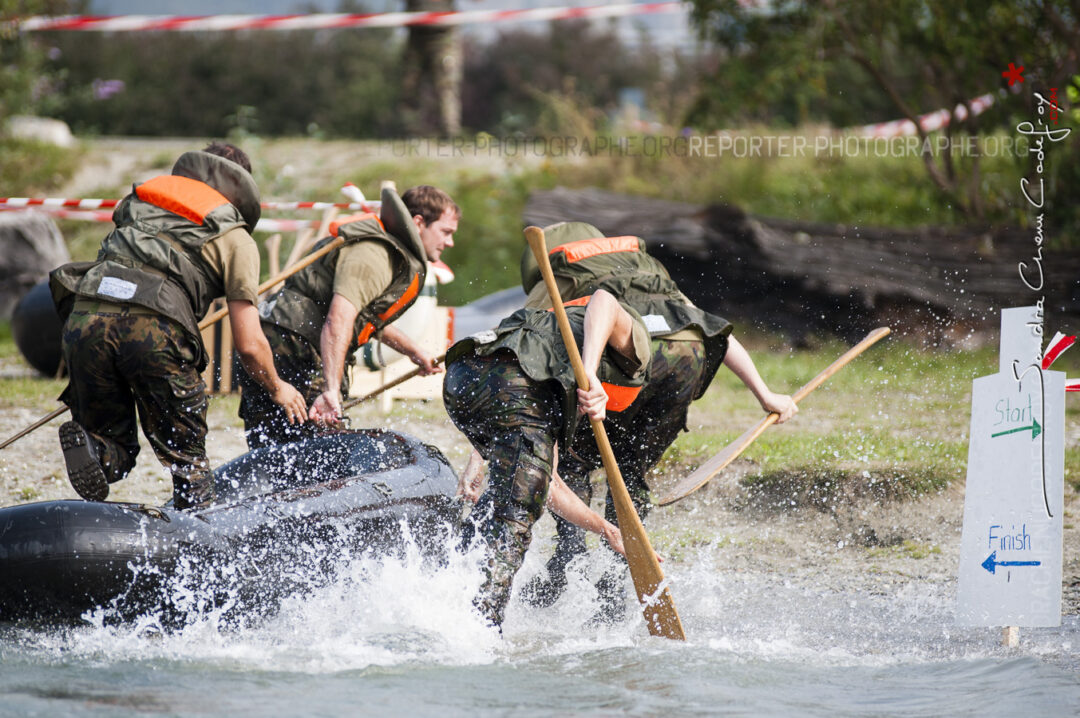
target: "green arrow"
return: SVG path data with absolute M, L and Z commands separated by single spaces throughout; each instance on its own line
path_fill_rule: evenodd
M 1041 432 L 1042 428 L 1036 420 L 1034 420 L 1031 426 L 1024 426 L 992 434 L 992 438 L 1005 435 L 1029 430 L 1033 433 L 1031 437 L 1033 440 L 1038 437 Z

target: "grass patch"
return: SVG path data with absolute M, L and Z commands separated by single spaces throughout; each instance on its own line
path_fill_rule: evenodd
M 67 384 L 66 380 L 58 380 L 29 376 L 19 376 L 0 379 L 0 408 L 32 407 L 45 413 L 60 406 L 57 399 Z
M 15 357 L 22 357 L 14 340 L 10 321 L 4 320 L 0 320 L 0 359 L 5 359 Z
M 892 546 L 875 547 L 868 550 L 868 555 L 874 558 L 905 557 L 918 560 L 937 554 L 942 554 L 939 546 L 931 544 L 925 544 L 905 539 L 903 542 Z
M 682 526 L 663 529 L 650 533 L 650 541 L 656 550 L 666 559 L 677 561 L 681 561 L 690 556 L 694 555 L 702 548 L 709 546 L 717 548 L 725 547 L 734 543 L 731 537 L 726 535 L 719 536 L 703 530 Z
M 84 154 L 81 149 L 63 148 L 47 143 L 0 136 L 0 156 L 3 160 L 0 164 L 0 186 L 4 187 L 7 196 L 25 196 L 34 197 L 58 188 L 72 177 Z
M 240 400 L 239 391 L 229 394 L 217 394 L 211 395 L 207 414 L 208 419 L 219 425 L 231 428 L 243 428 L 243 422 L 238 413 Z
M 1065 448 L 1065 480 L 1075 491 L 1080 492 L 1080 472 L 1077 472 L 1075 468 L 1070 472 L 1070 467 L 1080 467 L 1080 447 L 1073 446 Z M 1067 409 L 1066 414 L 1066 426 L 1075 426 L 1076 417 L 1072 416 L 1072 421 L 1070 421 L 1070 413 Z M 1067 395 L 1067 403 L 1076 403 L 1075 401 L 1069 402 L 1069 395 Z
M 914 499 L 944 489 L 954 477 L 933 467 L 905 468 L 853 472 L 815 466 L 797 467 L 757 474 L 743 478 L 739 483 L 745 488 L 750 504 L 760 509 L 778 511 L 806 508 L 832 513 L 840 506 L 869 502 L 875 503 Z
M 785 425 L 770 427 L 739 459 L 752 464 L 751 473 L 744 478 L 744 487 L 764 505 L 780 508 L 785 505 L 827 507 L 842 496 L 854 499 L 903 499 L 937 491 L 965 477 L 972 379 L 997 371 L 996 351 L 991 349 L 960 353 L 918 349 L 888 338 L 853 361 L 800 403 L 800 413 Z M 688 422 L 691 432 L 681 434 L 657 467 L 658 473 L 683 473 L 713 456 L 764 416 L 754 397 L 731 372 L 721 368 L 705 396 L 691 407 Z M 809 381 L 847 348 L 840 341 L 826 341 L 817 349 L 795 351 L 785 347 L 772 337 L 742 336 L 762 375 L 773 390 L 791 393 Z M 1080 449 L 1069 449 L 1066 465 L 1080 463 Z M 1076 420 L 1080 407 L 1068 412 L 1067 421 Z M 1080 485 L 1080 476 L 1070 479 Z

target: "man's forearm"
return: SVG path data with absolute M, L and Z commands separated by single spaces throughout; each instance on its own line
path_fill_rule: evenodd
M 273 354 L 261 327 L 258 311 L 252 303 L 244 301 L 229 301 L 228 305 L 230 326 L 233 335 L 234 345 L 244 369 L 256 382 L 271 394 L 276 390 L 280 381 L 273 362 Z
M 351 341 L 351 336 L 358 311 L 344 296 L 336 293 L 331 301 L 327 316 L 320 334 L 320 354 L 323 366 L 323 374 L 327 390 L 336 390 L 340 387 L 344 371 L 345 361 Z
M 728 339 L 728 348 L 723 361 L 724 365 L 735 374 L 754 395 L 761 402 L 768 389 L 767 385 L 760 375 L 748 351 L 731 335 Z
M 413 357 L 421 353 L 420 347 L 405 333 L 393 326 L 387 326 L 382 330 L 380 341 L 392 349 L 408 357 Z
M 595 512 L 569 488 L 557 473 L 553 473 L 550 481 L 548 494 L 545 505 L 554 513 L 571 523 L 590 532 L 602 533 L 605 521 L 603 517 Z
M 326 385 L 326 390 L 337 389 L 341 386 L 344 371 L 344 366 L 350 338 L 347 334 L 343 336 L 335 331 L 328 322 L 323 328 L 320 337 L 320 355 L 322 359 L 322 372 Z
M 605 290 L 597 290 L 587 304 L 584 321 L 584 334 L 582 360 L 587 370 L 595 371 L 598 366 L 605 347 L 609 346 L 619 353 L 631 358 L 636 356 L 633 335 L 634 320 L 613 295 Z

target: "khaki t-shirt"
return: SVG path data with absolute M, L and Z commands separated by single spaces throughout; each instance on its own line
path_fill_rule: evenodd
M 342 296 L 360 311 L 387 290 L 393 280 L 393 265 L 389 248 L 380 241 L 365 241 L 347 245 L 340 250 L 336 264 L 333 291 Z
M 257 304 L 260 267 L 260 260 L 258 248 L 251 236 L 243 228 L 236 228 L 208 242 L 202 247 L 202 256 L 211 268 L 219 274 L 224 288 L 224 296 L 227 301 L 244 300 Z

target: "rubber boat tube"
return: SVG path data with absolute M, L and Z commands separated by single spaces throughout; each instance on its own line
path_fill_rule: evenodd
M 378 430 L 356 430 L 328 434 L 300 442 L 251 451 L 215 470 L 218 503 L 197 513 L 130 503 L 67 500 L 31 503 L 0 509 L 0 621 L 25 620 L 79 622 L 91 608 L 105 608 L 108 620 L 121 621 L 156 613 L 166 626 L 184 622 L 193 613 L 226 603 L 238 621 L 272 612 L 281 597 L 331 579 L 342 558 L 366 551 L 391 552 L 402 548 L 404 530 L 427 552 L 443 549 L 460 508 L 454 497 L 457 479 L 446 458 L 435 448 L 400 433 Z

